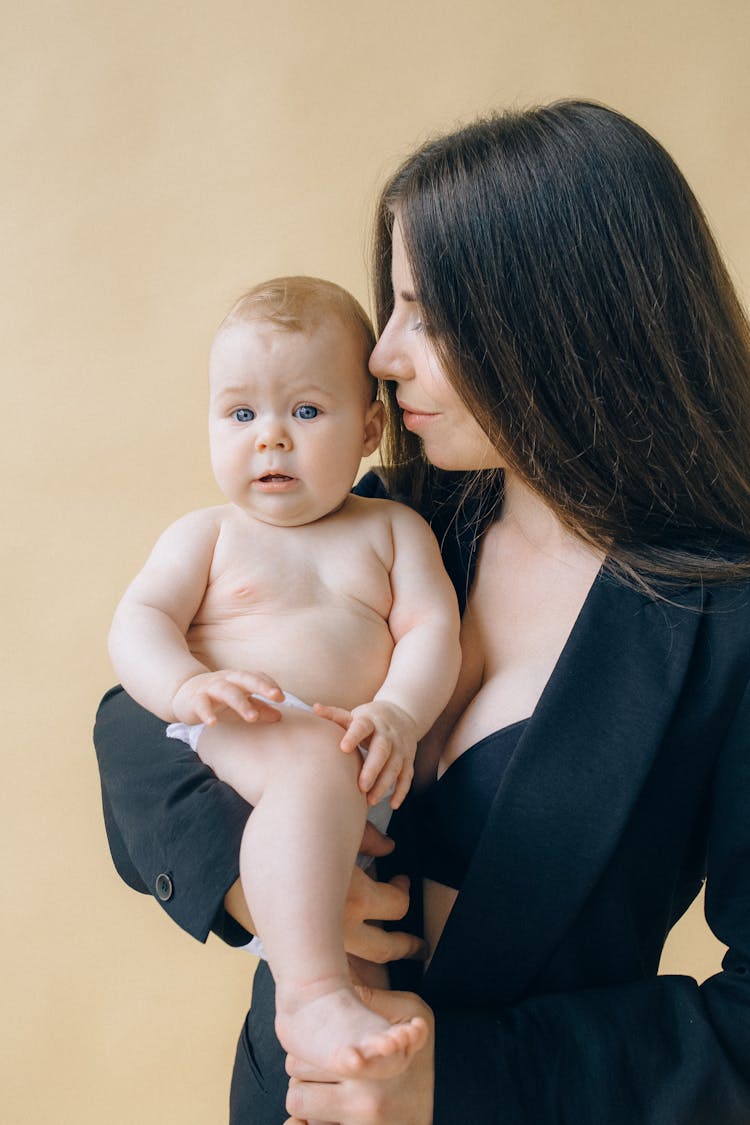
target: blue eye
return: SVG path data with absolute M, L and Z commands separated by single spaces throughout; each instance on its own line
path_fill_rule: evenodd
M 252 421 L 255 417 L 254 411 L 248 408 L 238 408 L 232 412 L 232 416 L 237 422 L 244 423 Z
M 303 404 L 295 409 L 294 416 L 302 420 L 311 420 L 317 417 L 319 413 L 318 408 L 309 404 Z

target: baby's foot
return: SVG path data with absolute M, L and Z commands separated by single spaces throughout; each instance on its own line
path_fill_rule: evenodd
M 406 1067 L 412 1055 L 424 1045 L 427 1037 L 427 1024 L 419 1016 L 405 1023 L 392 1024 L 366 1007 L 351 986 L 337 977 L 332 980 L 316 982 L 288 993 L 277 987 L 276 1033 L 286 1052 L 322 1069 L 346 1076 L 388 1077 L 398 1073 Z

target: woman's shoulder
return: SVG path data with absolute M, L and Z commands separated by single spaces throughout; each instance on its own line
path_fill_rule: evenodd
M 388 488 L 385 483 L 381 470 L 371 469 L 364 474 L 355 484 L 351 491 L 356 495 L 367 498 L 371 498 L 392 499 Z

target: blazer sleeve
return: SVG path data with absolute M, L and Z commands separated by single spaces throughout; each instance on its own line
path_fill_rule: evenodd
M 435 1125 L 450 1125 L 460 1119 L 509 1125 L 636 1125 L 747 1125 L 750 1116 L 750 694 L 748 688 L 718 759 L 713 791 L 708 846 L 706 917 L 715 935 L 729 947 L 720 972 L 700 986 L 689 977 L 662 976 L 630 984 L 528 998 L 515 1006 L 491 1013 L 451 1011 L 437 1015 Z
M 165 736 L 166 724 L 135 703 L 119 686 L 106 693 L 97 713 L 94 735 L 101 780 L 104 818 L 112 859 L 123 881 L 138 891 L 151 893 L 173 920 L 198 940 L 205 941 L 211 929 L 230 944 L 245 944 L 250 937 L 223 909 L 223 897 L 239 875 L 239 843 L 251 809 L 231 788 L 219 780 L 183 742 Z

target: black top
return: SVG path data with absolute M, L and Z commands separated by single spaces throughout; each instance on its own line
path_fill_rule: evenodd
M 462 753 L 417 802 L 415 812 L 419 823 L 418 834 L 422 876 L 459 890 L 483 830 L 492 803 L 519 740 L 529 720 L 523 719 L 488 735 Z

